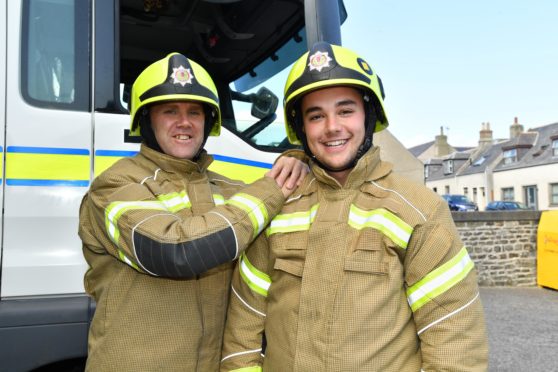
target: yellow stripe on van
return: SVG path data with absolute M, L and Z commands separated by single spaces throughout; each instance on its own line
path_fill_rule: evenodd
M 209 166 L 209 170 L 215 172 L 231 179 L 240 180 L 246 183 L 251 183 L 264 176 L 264 175 L 269 169 L 239 164 L 235 164 L 227 162 L 215 161 Z
M 6 179 L 60 180 L 70 180 L 89 181 L 90 166 L 89 155 L 62 154 L 26 153 L 20 152 L 6 152 Z
M 109 168 L 117 161 L 125 157 L 107 156 L 95 156 L 94 177 L 96 177 Z
M 6 184 L 16 186 L 51 186 L 56 185 L 77 186 L 81 187 L 89 185 L 90 171 L 90 153 L 88 149 L 9 146 L 5 154 L 6 158 Z M 241 180 L 247 183 L 251 183 L 260 178 L 271 168 L 273 164 L 218 155 L 213 155 L 215 161 L 210 165 L 211 170 L 232 179 Z M 135 155 L 138 151 L 116 150 L 96 150 L 94 162 L 94 177 L 96 177 L 120 159 Z

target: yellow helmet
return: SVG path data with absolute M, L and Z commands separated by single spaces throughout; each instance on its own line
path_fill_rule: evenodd
M 368 117 L 376 119 L 373 127 L 375 133 L 386 128 L 388 123 L 383 104 L 384 93 L 380 78 L 375 74 L 365 60 L 349 49 L 324 42 L 318 42 L 306 53 L 295 62 L 288 76 L 284 91 L 284 110 L 286 131 L 290 143 L 301 145 L 301 140 L 298 135 L 303 136 L 299 108 L 297 104 L 304 95 L 312 91 L 324 88 L 338 86 L 351 86 L 363 91 L 366 109 Z
M 171 53 L 164 58 L 149 65 L 136 79 L 132 87 L 130 100 L 131 104 L 130 109 L 130 136 L 141 136 L 139 123 L 142 111 L 151 104 L 169 101 L 180 101 L 184 100 L 201 102 L 209 106 L 211 114 L 209 119 L 206 115 L 206 134 L 217 137 L 220 133 L 221 122 L 218 93 L 215 85 L 209 74 L 201 65 L 179 53 Z

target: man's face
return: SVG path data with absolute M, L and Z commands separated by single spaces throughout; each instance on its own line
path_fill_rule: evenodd
M 333 87 L 319 90 L 310 93 L 303 97 L 301 102 L 303 122 L 303 128 L 306 135 L 308 146 L 310 150 L 320 162 L 332 169 L 342 169 L 351 163 L 354 159 L 360 146 L 363 142 L 365 134 L 365 113 L 362 95 L 356 89 L 348 87 Z M 338 172 L 327 172 L 343 184 L 350 170 Z
M 168 102 L 155 105 L 150 108 L 150 116 L 152 128 L 159 146 L 165 154 L 173 156 L 177 158 L 192 160 L 199 150 L 204 140 L 204 128 L 205 116 L 202 104 L 195 102 Z

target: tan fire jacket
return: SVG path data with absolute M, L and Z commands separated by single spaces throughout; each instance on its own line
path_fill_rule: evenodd
M 378 148 L 372 148 L 356 165 L 343 188 L 314 163 L 304 183 L 285 204 L 280 214 L 275 217 L 266 231 L 269 247 L 253 247 L 242 255 L 233 275 L 231 299 L 226 326 L 221 370 L 257 371 L 262 364 L 265 372 L 284 371 L 485 371 L 487 367 L 487 337 L 473 263 L 459 238 L 446 202 L 426 188 L 391 173 L 391 165 L 380 161 Z M 267 347 L 262 358 L 262 334 L 264 327 Z
M 96 178 L 82 202 L 80 213 L 79 235 L 83 242 L 83 253 L 90 267 L 85 276 L 85 289 L 95 299 L 97 306 L 90 330 L 87 369 L 91 371 L 218 371 L 233 259 L 237 257 L 280 209 L 284 201 L 283 193 L 272 179 L 264 178 L 240 190 L 242 185 L 206 170 L 213 158 L 204 153 L 198 162 L 176 159 L 143 146 L 138 155 L 120 161 Z

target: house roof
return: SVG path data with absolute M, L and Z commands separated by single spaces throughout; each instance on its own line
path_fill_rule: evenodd
M 413 156 L 417 157 L 417 158 L 432 146 L 434 145 L 435 141 L 429 141 L 431 142 L 424 143 L 407 149 Z
M 494 165 L 494 163 L 502 154 L 502 146 L 510 141 L 504 140 L 495 143 L 491 145 L 480 149 L 480 151 L 476 153 L 472 156 L 470 165 L 461 171 L 459 175 L 467 175 L 479 173 L 484 173 L 487 168 Z
M 555 123 L 531 129 L 524 133 L 529 136 L 519 136 L 522 138 L 514 138 L 515 142 L 507 143 L 502 150 L 517 147 L 523 147 L 532 143 L 532 146 L 519 158 L 517 162 L 510 164 L 504 164 L 501 162 L 495 167 L 494 171 L 503 171 L 513 169 L 543 165 L 547 164 L 558 163 L 558 156 L 552 156 L 552 138 L 558 135 L 558 123 Z
M 428 167 L 428 181 L 443 179 L 453 177 L 460 174 L 460 170 L 463 166 L 468 160 L 471 154 L 467 152 L 454 152 L 442 158 L 429 159 L 429 161 L 424 165 Z M 446 175 L 444 171 L 443 163 L 450 160 L 454 161 L 453 172 Z

